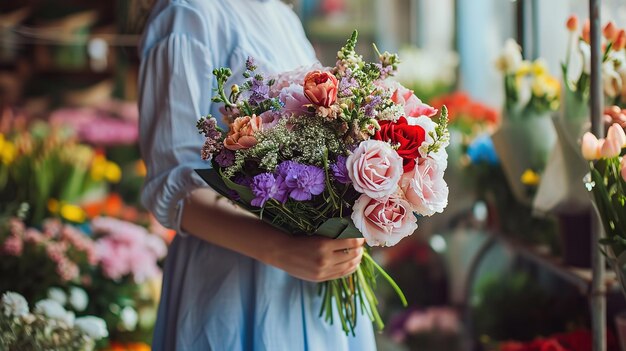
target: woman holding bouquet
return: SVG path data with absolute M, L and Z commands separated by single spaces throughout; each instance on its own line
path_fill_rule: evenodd
M 155 4 L 139 50 L 142 60 L 139 82 L 140 133 L 142 155 L 149 169 L 141 200 L 165 226 L 176 229 L 179 234 L 172 243 L 166 263 L 161 301 L 153 344 L 155 350 L 374 350 L 375 346 L 371 322 L 361 314 L 354 336 L 346 336 L 339 322 L 331 325 L 317 317 L 322 300 L 318 295 L 316 282 L 339 278 L 355 271 L 363 254 L 363 239 L 331 240 L 318 237 L 299 238 L 286 235 L 219 198 L 193 170 L 209 166 L 198 153 L 204 138 L 197 132 L 196 123 L 200 117 L 209 113 L 219 117 L 218 107 L 211 100 L 216 82 L 212 74 L 214 68 L 225 66 L 234 68 L 233 77 L 242 77 L 237 70 L 248 57 L 253 57 L 262 71 L 274 73 L 316 63 L 314 53 L 295 14 L 279 0 L 215 0 L 193 1 L 160 0 Z

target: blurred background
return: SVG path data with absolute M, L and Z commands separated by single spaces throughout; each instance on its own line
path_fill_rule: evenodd
M 524 173 L 511 179 L 506 163 L 524 153 L 523 148 L 508 148 L 492 136 L 502 123 L 505 94 L 502 74 L 495 66 L 507 38 L 516 39 L 528 61 L 543 57 L 548 73 L 563 81 L 561 65 L 566 59 L 572 37 L 565 24 L 570 13 L 587 19 L 588 1 L 572 0 L 288 0 L 300 18 L 322 64 L 333 65 L 336 53 L 355 28 L 359 30 L 359 52 L 374 59 L 373 42 L 383 51 L 398 52 L 402 61 L 396 78 L 433 106 L 447 105 L 451 113 L 452 142 L 446 179 L 450 188 L 450 203 L 446 212 L 420 222 L 418 232 L 394 247 L 373 252 L 405 292 L 410 306 L 403 308 L 391 289 L 381 284 L 378 292 L 387 328 L 376 337 L 380 350 L 591 350 L 590 316 L 591 268 L 591 213 L 581 176 L 571 185 L 585 200 L 567 198 L 571 188 L 560 190 L 558 180 L 546 176 L 553 144 L 547 145 L 542 166 L 523 166 Z M 31 303 L 50 297 L 77 315 L 95 315 L 105 319 L 108 337 L 96 344 L 100 350 L 148 350 L 158 302 L 162 262 L 174 233 L 160 226 L 137 201 L 146 169 L 138 153 L 137 77 L 139 64 L 137 45 L 154 0 L 101 1 L 2 0 L 0 8 L 0 291 L 18 291 Z M 615 273 L 609 272 L 606 281 L 608 349 L 619 350 L 620 332 L 626 329 L 626 304 Z M 618 27 L 626 26 L 626 4 L 620 0 L 602 1 L 602 23 L 613 20 Z M 582 70 L 582 60 L 570 63 Z M 563 113 L 557 107 L 550 114 Z

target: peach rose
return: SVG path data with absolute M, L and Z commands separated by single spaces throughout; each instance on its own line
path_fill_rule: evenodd
M 233 151 L 251 148 L 257 144 L 257 139 L 253 134 L 262 130 L 262 126 L 263 120 L 259 117 L 255 115 L 251 116 L 238 117 L 230 126 L 230 129 L 228 134 L 224 141 L 225 148 Z
M 362 234 L 369 246 L 392 246 L 396 244 L 403 238 L 412 234 L 417 228 L 416 218 L 413 214 L 409 203 L 396 194 L 381 200 L 373 199 L 363 193 L 355 203 L 353 208 L 353 212 L 351 217 L 355 226 Z
M 347 158 L 346 165 L 348 170 L 348 174 L 353 183 L 354 188 L 359 192 L 366 194 L 372 198 L 379 199 L 390 195 L 396 192 L 398 187 L 398 182 L 403 173 L 403 160 L 393 148 L 386 142 L 375 140 L 368 140 L 360 143 L 356 150 Z
M 305 77 L 303 86 L 305 95 L 311 103 L 320 106 L 329 107 L 337 100 L 338 85 L 338 81 L 336 77 L 329 72 L 325 72 L 317 70 L 308 73 Z
M 430 216 L 434 214 L 443 212 L 448 203 L 448 198 L 449 190 L 444 178 L 444 168 L 441 162 L 432 158 L 428 157 L 418 164 L 414 170 L 403 175 L 400 181 L 400 187 L 404 193 L 407 200 L 412 206 L 413 210 L 420 215 L 425 216 Z
M 391 97 L 391 98 L 394 103 L 403 105 L 406 117 L 418 117 L 422 116 L 431 117 L 437 114 L 438 110 L 429 105 L 424 103 L 410 90 L 398 83 L 392 85 L 392 89 L 395 89 Z

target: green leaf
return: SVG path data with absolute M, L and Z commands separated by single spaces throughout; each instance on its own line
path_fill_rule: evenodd
M 363 237 L 361 233 L 354 225 L 351 219 L 344 217 L 337 217 L 335 218 L 331 218 L 327 220 L 320 226 L 318 228 L 315 234 L 335 239 L 359 238 Z

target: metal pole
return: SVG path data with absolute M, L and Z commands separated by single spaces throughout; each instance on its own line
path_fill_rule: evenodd
M 605 257 L 599 252 L 598 243 L 602 235 L 602 228 L 600 223 L 595 214 L 593 214 L 594 222 L 592 230 L 592 240 L 591 244 L 593 277 L 590 300 L 592 317 L 593 347 L 593 351 L 606 351 L 606 306 L 605 283 Z M 590 20 L 591 70 L 590 108 L 592 131 L 598 138 L 604 136 L 604 129 L 602 117 L 603 109 L 603 96 L 601 70 L 602 59 L 601 42 L 600 5 L 601 0 L 589 0 L 589 7 Z

